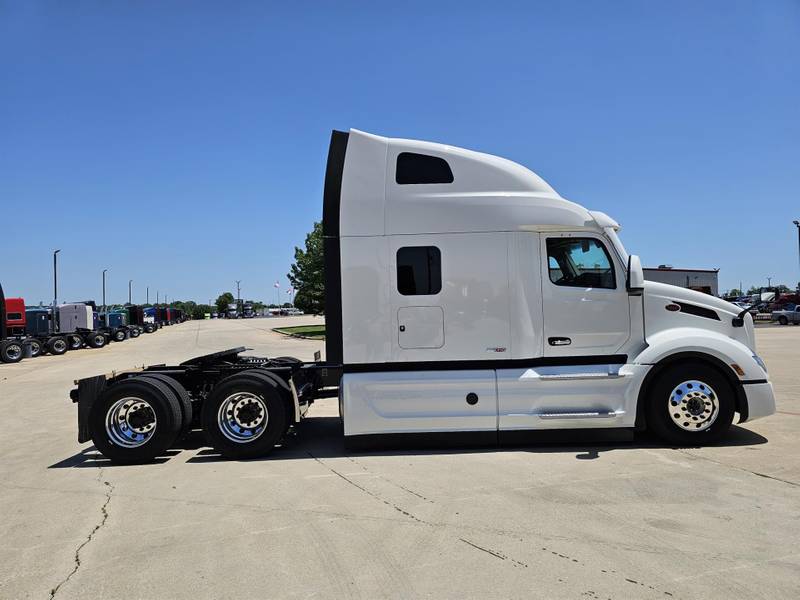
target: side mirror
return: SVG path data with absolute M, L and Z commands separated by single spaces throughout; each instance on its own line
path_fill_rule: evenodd
M 639 294 L 643 292 L 644 288 L 644 277 L 640 259 L 637 255 L 629 255 L 628 260 L 626 282 L 626 288 L 629 293 Z

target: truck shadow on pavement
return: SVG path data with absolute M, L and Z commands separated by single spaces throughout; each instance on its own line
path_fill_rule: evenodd
M 290 434 L 282 446 L 267 456 L 247 461 L 252 462 L 277 460 L 320 459 L 354 456 L 388 456 L 411 455 L 465 454 L 507 452 L 554 453 L 575 454 L 575 460 L 597 460 L 603 452 L 647 449 L 674 448 L 645 433 L 638 433 L 625 439 L 617 439 L 602 430 L 582 430 L 579 435 L 550 432 L 545 440 L 532 440 L 513 443 L 476 445 L 453 443 L 389 443 L 357 450 L 345 448 L 341 423 L 338 417 L 311 417 L 304 421 L 297 432 Z M 162 464 L 186 452 L 196 453 L 184 461 L 188 464 L 227 461 L 217 451 L 208 447 L 201 431 L 195 429 L 164 455 L 150 464 Z M 113 463 L 101 455 L 93 445 L 76 454 L 49 466 L 50 469 L 74 468 L 125 467 Z M 767 438 L 750 430 L 734 425 L 724 440 L 715 447 L 732 447 L 761 445 L 768 442 Z

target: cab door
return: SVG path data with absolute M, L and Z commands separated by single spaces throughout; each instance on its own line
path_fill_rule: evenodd
M 580 356 L 616 354 L 627 343 L 631 333 L 629 299 L 625 284 L 625 276 L 622 266 L 615 261 L 609 244 L 600 234 L 582 233 L 541 234 L 543 320 L 544 324 L 544 356 Z

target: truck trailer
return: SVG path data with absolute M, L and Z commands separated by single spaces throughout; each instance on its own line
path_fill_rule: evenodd
M 207 355 L 173 366 L 162 365 L 79 380 L 70 397 L 78 404 L 78 442 L 92 441 L 104 455 L 118 462 L 147 461 L 165 452 L 188 428 L 201 427 L 210 445 L 229 458 L 252 458 L 270 452 L 317 398 L 337 396 L 347 446 L 436 438 L 492 444 L 536 440 L 542 432 L 585 436 L 585 430 L 630 433 L 647 428 L 671 445 L 714 444 L 726 434 L 737 413 L 739 424 L 774 413 L 776 404 L 765 366 L 757 354 L 752 316 L 735 305 L 695 291 L 644 280 L 639 257 L 628 254 L 619 237 L 617 221 L 561 197 L 548 183 L 525 167 L 501 158 L 437 143 L 387 138 L 353 130 L 332 134 L 324 183 L 323 220 L 326 309 L 326 359 L 305 363 L 289 358 L 258 358 L 242 355 L 243 347 Z

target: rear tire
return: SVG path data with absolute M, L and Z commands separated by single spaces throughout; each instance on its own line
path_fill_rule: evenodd
M 55 337 L 48 339 L 45 346 L 48 352 L 54 355 L 62 355 L 66 353 L 69 347 L 66 338 L 62 337 Z
M 786 316 L 780 316 L 778 320 L 779 324 L 782 325 L 786 325 L 788 324 L 788 320 Z
M 80 335 L 76 334 L 71 334 L 67 336 L 67 340 L 69 348 L 69 350 L 74 350 L 81 349 L 84 344 L 84 340 Z
M 107 388 L 93 405 L 89 418 L 90 434 L 95 445 L 102 454 L 114 462 L 129 464 L 148 462 L 161 455 L 172 445 L 178 434 L 182 418 L 178 400 L 168 386 L 151 378 L 139 376 L 122 381 Z
M 193 410 L 191 400 L 188 393 L 182 384 L 175 379 L 169 376 L 157 373 L 145 373 L 139 378 L 146 378 L 158 381 L 169 387 L 178 400 L 181 410 L 181 426 L 179 436 L 185 435 L 191 428 L 193 416 Z
M 125 330 L 119 329 L 112 334 L 112 339 L 116 342 L 121 342 L 125 340 L 126 338 Z
M 130 331 L 130 337 L 132 338 L 138 338 L 141 332 L 138 328 L 131 328 Z
M 14 340 L 7 340 L 0 342 L 0 361 L 7 363 L 17 363 L 21 361 L 24 355 L 24 350 L 21 342 Z
M 86 344 L 92 348 L 100 348 L 106 345 L 106 340 L 105 335 L 99 332 L 94 332 L 86 335 Z
M 201 416 L 201 422 L 209 443 L 225 457 L 233 459 L 244 459 L 261 457 L 272 451 L 286 431 L 288 424 L 286 405 L 280 386 L 271 378 L 249 373 L 240 373 L 228 377 L 217 385 L 204 403 Z
M 649 428 L 665 442 L 679 446 L 695 446 L 713 444 L 719 441 L 730 428 L 735 410 L 735 396 L 733 388 L 724 375 L 714 368 L 701 363 L 681 363 L 667 368 L 660 374 L 644 400 L 647 404 L 647 423 Z
M 34 358 L 42 354 L 44 350 L 44 348 L 40 340 L 33 338 L 26 341 L 30 345 L 31 351 L 31 357 Z

